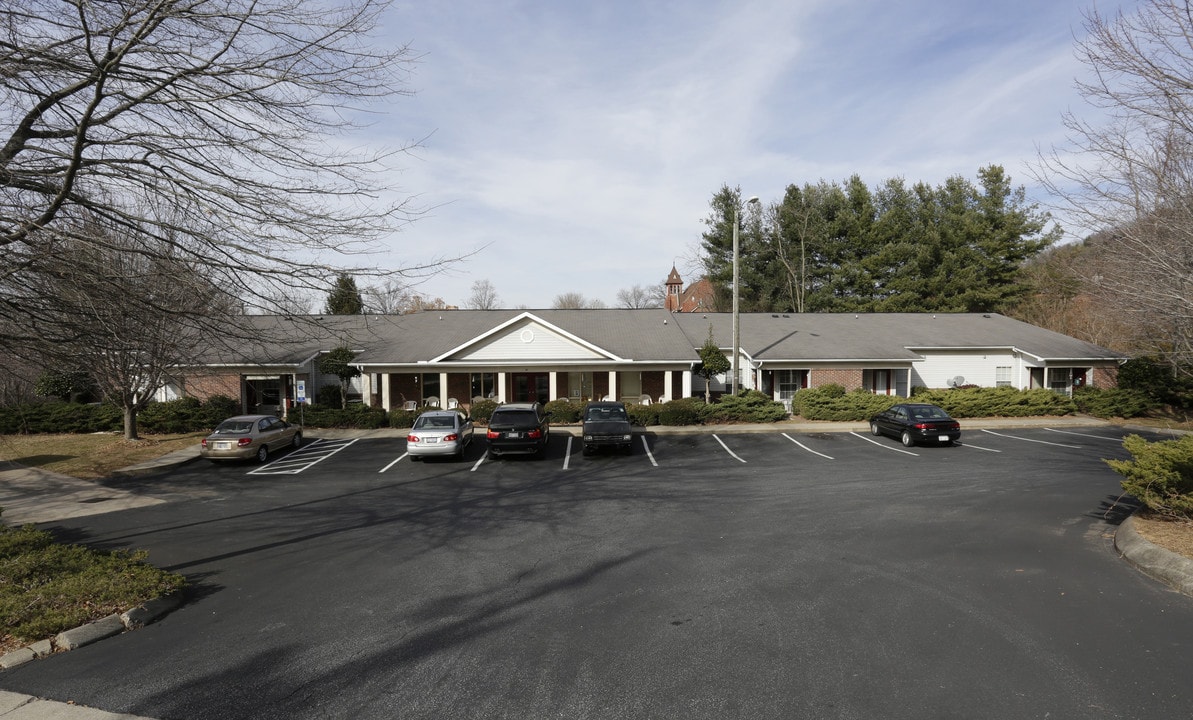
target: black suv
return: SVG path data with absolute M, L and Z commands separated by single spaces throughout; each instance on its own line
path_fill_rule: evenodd
M 584 409 L 582 434 L 584 455 L 590 454 L 599 447 L 614 447 L 627 454 L 632 453 L 632 427 L 624 404 L 620 402 L 589 402 Z
M 535 454 L 542 457 L 545 453 L 549 437 L 548 416 L 540 403 L 511 403 L 501 405 L 494 409 L 488 423 L 487 441 L 489 455 L 496 457 L 507 454 Z

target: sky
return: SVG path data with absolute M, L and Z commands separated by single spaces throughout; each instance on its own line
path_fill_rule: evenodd
M 981 167 L 998 164 L 1044 208 L 1050 201 L 1029 173 L 1041 149 L 1064 144 L 1063 113 L 1084 111 L 1074 80 L 1086 72 L 1073 53 L 1093 0 L 653 0 L 586 2 L 534 0 L 455 0 L 447 3 L 397 0 L 383 19 L 381 42 L 408 45 L 417 59 L 405 81 L 411 94 L 392 99 L 374 118 L 369 141 L 419 145 L 402 158 L 394 183 L 423 213 L 387 241 L 377 266 L 394 270 L 467 254 L 415 288 L 420 294 L 465 308 L 474 282 L 489 280 L 504 307 L 549 308 L 562 293 L 576 292 L 615 308 L 619 289 L 660 285 L 674 264 L 690 283 L 711 198 L 725 184 L 769 204 L 779 201 L 790 184 L 842 182 L 856 173 L 872 188 L 891 177 L 936 185 L 957 174 L 975 181 Z M 1121 3 L 1099 0 L 1098 12 L 1113 12 Z

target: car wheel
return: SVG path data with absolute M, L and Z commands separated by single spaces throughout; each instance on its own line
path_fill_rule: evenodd
M 266 462 L 269 454 L 268 447 L 262 444 L 256 453 L 256 459 L 258 463 L 262 463 Z
M 870 430 L 873 436 L 880 436 L 881 432 L 878 424 L 872 421 L 870 424 Z
M 593 448 L 585 444 L 582 449 L 582 455 L 589 456 L 593 454 Z
M 296 433 L 293 437 L 291 444 L 292 448 L 298 449 L 302 444 L 302 438 L 301 433 Z
M 906 447 L 911 447 L 915 445 L 915 441 L 912 435 L 909 431 L 904 431 L 901 437 L 902 444 Z

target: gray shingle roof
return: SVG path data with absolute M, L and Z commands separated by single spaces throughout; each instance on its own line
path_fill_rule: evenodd
M 705 343 L 710 325 L 720 348 L 732 347 L 730 313 L 671 313 L 662 309 L 551 310 L 458 310 L 428 311 L 402 316 L 329 316 L 317 317 L 247 316 L 241 319 L 248 332 L 226 346 L 207 346 L 198 359 L 198 365 L 298 365 L 321 352 L 346 344 L 358 352 L 356 362 L 368 365 L 412 365 L 444 356 L 494 332 L 504 324 L 537 321 L 574 336 L 617 357 L 638 362 L 690 362 L 696 360 L 696 349 Z M 741 346 L 755 360 L 778 361 L 915 360 L 919 349 L 1015 348 L 1043 359 L 1123 359 L 1119 353 L 997 314 L 794 314 L 745 313 L 741 315 Z

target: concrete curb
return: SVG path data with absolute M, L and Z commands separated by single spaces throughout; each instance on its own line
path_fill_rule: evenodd
M 1114 544 L 1121 557 L 1145 574 L 1168 585 L 1178 592 L 1193 597 L 1193 560 L 1156 545 L 1145 539 L 1135 528 L 1133 516 L 1126 519 L 1117 530 L 1114 537 Z
M 156 621 L 182 604 L 181 592 L 152 600 L 120 614 L 115 614 L 60 633 L 51 640 L 42 640 L 25 647 L 0 656 L 0 669 L 9 669 L 58 652 L 69 651 L 127 631 L 134 630 Z M 9 717 L 0 710 L 0 717 Z
M 138 716 L 108 712 L 74 704 L 51 701 L 23 694 L 0 690 L 0 718 L 7 720 L 149 720 Z

